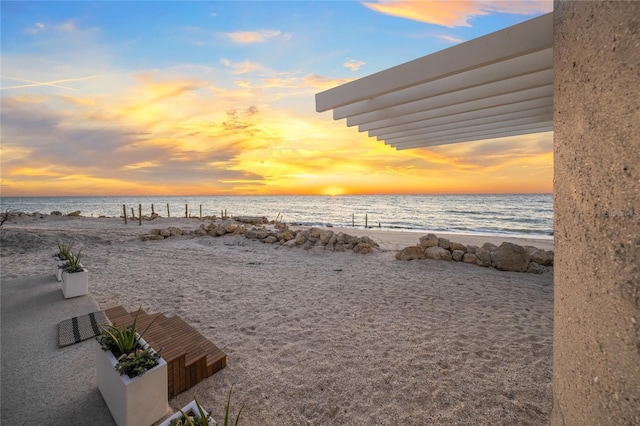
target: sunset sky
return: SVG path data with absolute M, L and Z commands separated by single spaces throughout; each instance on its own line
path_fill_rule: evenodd
M 354 194 L 505 193 L 552 192 L 553 165 L 551 133 L 398 151 L 346 125 L 346 120 L 333 121 L 331 112 L 316 113 L 314 94 L 344 83 L 538 16 L 552 10 L 552 1 L 430 1 L 382 0 L 375 1 L 57 2 L 1 1 L 1 196 L 74 195 Z

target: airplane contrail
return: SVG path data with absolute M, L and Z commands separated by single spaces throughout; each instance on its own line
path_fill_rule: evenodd
M 15 89 L 32 87 L 47 86 L 55 87 L 70 90 L 76 90 L 70 87 L 59 85 L 58 83 L 77 81 L 92 79 L 99 76 L 95 75 L 92 76 L 82 77 L 57 80 L 46 82 L 42 82 L 21 78 L 0 76 L 0 78 L 30 83 L 32 84 L 26 84 L 14 86 L 4 87 L 0 88 L 0 90 Z

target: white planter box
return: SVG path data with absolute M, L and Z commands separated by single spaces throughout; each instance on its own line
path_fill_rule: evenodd
M 66 272 L 62 270 L 62 290 L 63 294 L 66 299 L 84 295 L 88 294 L 88 271 L 85 267 L 81 272 L 71 273 Z
M 168 413 L 168 389 L 167 364 L 165 360 L 159 357 L 157 366 L 149 370 L 143 375 L 130 379 L 126 374 L 122 376 L 116 371 L 115 367 L 117 360 L 110 351 L 105 351 L 98 345 L 96 356 L 96 370 L 98 387 L 115 421 L 118 426 L 150 426 Z M 140 338 L 141 345 L 147 346 L 146 342 Z
M 192 401 L 182 408 L 182 412 L 189 413 L 191 410 L 197 418 L 201 417 L 195 401 Z M 172 420 L 182 418 L 182 414 L 179 410 L 178 412 L 174 414 L 170 417 L 165 420 L 157 426 L 170 426 Z M 217 424 L 213 418 L 209 418 L 208 422 L 210 426 L 216 426 Z M 208 415 L 208 413 L 204 410 L 205 414 Z

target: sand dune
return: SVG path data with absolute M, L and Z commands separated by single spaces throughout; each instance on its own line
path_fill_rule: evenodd
M 180 236 L 158 241 L 141 242 L 138 236 L 152 228 L 172 226 L 197 228 L 201 222 L 194 219 L 163 219 L 125 226 L 121 220 L 59 217 L 22 218 L 6 222 L 2 229 L 1 265 L 3 278 L 45 273 L 53 267 L 48 258 L 61 238 L 83 247 L 84 263 L 90 270 L 90 292 L 103 309 L 120 304 L 134 311 L 139 305 L 151 312 L 179 315 L 228 353 L 228 365 L 224 370 L 170 401 L 171 407 L 183 406 L 195 396 L 220 419 L 229 387 L 234 383 L 233 412 L 245 404 L 241 425 L 341 424 L 537 425 L 549 423 L 551 407 L 553 304 L 553 275 L 503 272 L 466 264 L 432 260 L 396 261 L 394 255 L 399 248 L 416 244 L 421 234 L 372 230 L 344 230 L 356 235 L 369 235 L 382 246 L 379 252 L 366 255 L 282 247 L 249 240 L 241 236 L 209 237 Z M 523 243 L 549 249 L 550 241 Z M 462 238 L 450 238 L 465 243 Z

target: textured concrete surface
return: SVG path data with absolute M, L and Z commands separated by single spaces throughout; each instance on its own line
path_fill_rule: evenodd
M 554 59 L 555 81 L 554 107 L 555 185 L 555 245 L 554 380 L 553 425 L 640 425 L 640 2 L 556 1 L 554 5 Z
M 56 281 L 52 268 L 52 274 L 1 281 L 1 407 L 0 423 L 4 425 L 15 424 L 84 425 L 111 425 L 115 424 L 97 387 L 95 368 L 95 349 L 97 342 L 91 339 L 63 348 L 58 347 L 58 325 L 60 321 L 99 310 L 98 304 L 88 295 L 70 299 L 64 299 L 60 283 Z

